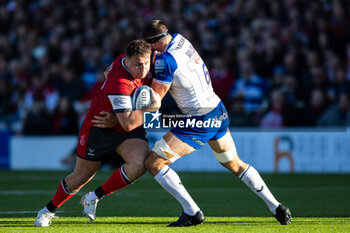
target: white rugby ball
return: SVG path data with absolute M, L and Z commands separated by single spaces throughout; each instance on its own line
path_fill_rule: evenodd
M 132 98 L 133 110 L 138 110 L 147 107 L 152 104 L 151 93 L 150 87 L 145 85 L 144 85 L 137 87 L 133 94 Z

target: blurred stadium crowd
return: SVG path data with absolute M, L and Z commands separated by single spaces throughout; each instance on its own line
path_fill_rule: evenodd
M 350 64 L 350 3 L 346 0 L 184 0 L 179 1 L 145 0 L 81 0 L 73 1 L 51 0 L 1 0 L 0 5 L 0 129 L 8 130 L 16 134 L 77 134 L 82 119 L 95 92 L 101 85 L 104 79 L 103 72 L 130 40 L 140 38 L 143 25 L 146 21 L 156 18 L 162 19 L 170 26 L 171 32 L 179 32 L 189 39 L 204 59 L 210 71 L 214 89 L 224 102 L 231 115 L 231 126 L 255 126 L 273 128 L 301 126 L 341 126 L 349 122 Z

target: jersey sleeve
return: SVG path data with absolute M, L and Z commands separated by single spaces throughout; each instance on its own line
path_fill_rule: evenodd
M 132 110 L 132 103 L 131 96 L 125 95 L 109 94 L 111 95 L 107 95 L 107 96 L 109 99 L 113 109 L 114 113 L 131 112 Z
M 170 85 L 171 84 L 173 79 L 173 75 L 177 68 L 177 64 L 174 58 L 170 53 L 166 52 L 166 53 L 159 55 L 156 56 L 154 68 L 155 72 L 153 81 L 157 82 L 158 83 Z
M 133 110 L 132 103 L 132 92 L 133 90 L 131 86 L 127 83 L 119 80 L 119 81 L 112 82 L 110 87 L 106 91 L 106 95 L 108 98 L 110 102 L 114 112 L 115 113 L 129 112 Z

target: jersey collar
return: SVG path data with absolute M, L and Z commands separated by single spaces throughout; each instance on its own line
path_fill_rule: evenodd
M 125 69 L 133 78 L 134 79 L 136 79 L 129 70 L 126 66 L 125 63 L 125 58 L 124 56 L 121 60 L 121 64 Z
M 171 34 L 172 38 L 172 39 L 168 45 L 167 46 L 165 50 L 165 53 L 175 42 L 175 37 L 179 34 L 177 33 L 173 33 L 175 34 Z

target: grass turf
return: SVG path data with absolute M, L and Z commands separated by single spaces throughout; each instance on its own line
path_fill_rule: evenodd
M 74 197 L 62 206 L 57 214 L 61 219 L 54 219 L 50 228 L 34 228 L 33 224 L 38 210 L 42 208 L 52 197 L 61 178 L 70 172 L 34 171 L 12 171 L 0 170 L 0 232 L 165 232 L 350 232 L 350 175 L 322 174 L 268 174 L 262 176 L 277 199 L 292 209 L 293 223 L 287 226 L 282 226 L 272 217 L 265 204 L 238 179 L 227 173 L 179 173 L 183 183 L 206 216 L 206 222 L 200 226 L 177 229 L 164 227 L 170 222 L 176 220 L 182 209 L 180 205 L 154 181 L 148 173 L 133 185 L 106 198 L 99 203 L 96 221 L 90 224 L 86 218 L 81 217 L 82 208 L 79 204 L 81 195 L 94 189 L 109 177 L 110 171 L 101 172 Z

